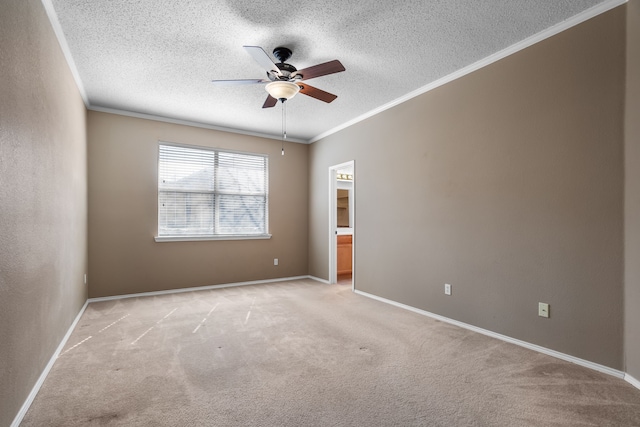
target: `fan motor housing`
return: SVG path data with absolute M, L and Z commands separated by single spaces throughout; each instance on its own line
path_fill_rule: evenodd
M 276 63 L 276 65 L 282 74 L 280 75 L 274 74 L 276 73 L 268 72 L 267 74 L 270 80 L 274 81 L 279 80 L 283 80 L 288 81 L 292 79 L 291 75 L 297 71 L 296 67 L 286 63 Z
M 290 74 L 297 71 L 297 68 L 289 64 L 285 63 L 276 63 L 278 64 L 274 64 L 280 69 L 280 71 L 289 73 Z

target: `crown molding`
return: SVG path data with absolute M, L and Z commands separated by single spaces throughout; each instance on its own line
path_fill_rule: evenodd
M 452 73 L 407 94 L 322 133 L 308 140 L 289 137 L 286 141 L 307 144 L 314 143 L 329 136 L 414 98 L 498 61 L 597 16 L 626 3 L 629 0 L 607 0 L 551 27 Z M 247 131 L 202 123 L 134 112 L 101 107 L 91 106 L 56 13 L 50 0 L 41 0 L 63 53 L 85 105 L 88 110 L 177 124 L 276 140 L 281 140 L 281 137 L 263 133 Z
M 87 109 L 93 111 L 113 114 L 130 117 L 169 123 L 224 132 L 244 135 L 282 141 L 282 137 L 264 133 L 247 131 L 239 129 L 218 126 L 197 122 L 179 119 L 170 118 L 162 116 L 116 109 L 96 106 L 88 106 Z M 310 142 L 302 139 L 288 137 L 285 142 L 292 142 L 306 144 Z
M 85 106 L 88 108 L 90 104 L 89 103 L 88 97 L 81 79 L 64 34 L 51 0 L 41 0 L 54 32 L 60 47 L 68 65 Z
M 504 58 L 571 28 L 623 4 L 629 0 L 609 0 L 590 8 L 564 21 L 554 25 L 538 33 L 469 65 L 435 81 L 392 101 L 342 124 L 318 135 L 310 139 L 309 143 L 313 143 L 394 107 L 409 100 L 494 63 Z

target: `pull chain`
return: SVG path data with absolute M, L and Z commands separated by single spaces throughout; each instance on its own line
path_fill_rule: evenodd
M 281 153 L 284 157 L 285 153 L 284 148 L 284 141 L 286 138 L 286 103 L 283 99 L 282 104 L 282 132 L 283 136 L 282 143 L 282 149 Z

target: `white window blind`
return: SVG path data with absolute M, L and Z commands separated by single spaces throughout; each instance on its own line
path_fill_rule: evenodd
M 164 144 L 160 143 L 159 149 L 158 210 L 158 237 L 190 237 L 259 236 L 268 234 L 268 157 L 263 155 L 231 152 L 215 149 L 197 148 Z

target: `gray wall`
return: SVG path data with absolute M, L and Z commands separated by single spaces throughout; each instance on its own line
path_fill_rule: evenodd
M 310 153 L 310 274 L 328 279 L 327 167 L 355 159 L 355 287 L 357 289 L 617 369 L 623 369 L 623 124 L 625 60 L 625 7 L 619 7 L 489 66 L 404 103 L 313 144 Z M 545 302 L 551 305 L 551 319 L 537 317 L 537 302 Z M 453 296 L 444 296 L 444 283 L 453 284 Z
M 0 426 L 10 424 L 88 295 L 82 277 L 87 268 L 87 131 L 91 138 L 91 296 L 97 296 L 307 274 L 327 279 L 327 167 L 356 159 L 356 288 L 619 369 L 640 380 L 640 213 L 640 1 L 636 0 L 515 55 L 329 137 L 309 147 L 292 143 L 283 159 L 276 141 L 91 112 L 87 130 L 86 111 L 39 0 L 4 0 L 0 5 L 0 202 Z M 251 151 L 268 151 L 271 155 L 271 230 L 275 237 L 268 241 L 155 243 L 155 145 L 158 139 Z M 627 13 L 626 118 L 623 135 L 624 9 Z M 550 302 L 552 317 L 544 320 L 535 315 L 537 301 Z M 453 283 L 453 297 L 443 296 L 443 283 Z M 625 340 L 623 365 L 622 315 L 624 305 Z M 271 265 L 274 257 L 280 258 L 280 269 Z M 623 211 L 625 229 L 623 266 Z
M 286 155 L 282 157 L 280 141 L 91 111 L 88 116 L 89 147 L 89 223 L 90 297 L 96 297 L 296 276 L 308 274 L 308 210 L 307 145 L 291 143 L 285 145 Z M 157 164 L 158 140 L 187 144 L 269 154 L 269 208 L 271 240 L 173 242 L 156 243 L 153 238 L 157 233 Z M 274 258 L 279 258 L 279 266 L 274 266 Z
M 0 6 L 0 127 L 0 426 L 9 426 L 43 370 L 86 300 L 87 294 L 83 279 L 87 266 L 86 110 L 40 0 L 3 0 Z
M 640 382 L 640 0 L 632 0 L 627 3 L 627 87 L 625 129 L 625 306 L 625 342 L 626 372 Z

